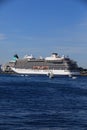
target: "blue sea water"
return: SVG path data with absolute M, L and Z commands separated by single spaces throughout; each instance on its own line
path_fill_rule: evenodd
M 0 75 L 0 130 L 87 130 L 87 77 L 77 77 L 76 79 L 68 77 L 55 77 L 52 79 L 50 79 L 46 76 L 26 76 L 20 75 L 22 76 L 14 75 Z

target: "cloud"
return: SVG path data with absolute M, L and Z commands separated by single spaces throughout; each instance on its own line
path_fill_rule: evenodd
M 2 40 L 6 40 L 7 38 L 5 34 L 0 33 L 0 42 Z
M 77 46 L 79 45 L 75 46 L 77 45 L 72 46 L 74 45 L 70 46 L 60 46 L 56 47 L 58 51 L 62 53 L 63 52 L 66 54 L 76 54 L 81 55 L 82 54 L 86 54 L 86 52 L 87 48 L 85 46 L 81 45 Z
M 79 26 L 83 26 L 81 27 L 86 26 L 87 26 L 87 25 L 86 21 L 85 23 L 80 23 Z
M 22 36 L 22 39 L 25 40 L 29 40 L 30 41 L 34 39 L 30 36 Z

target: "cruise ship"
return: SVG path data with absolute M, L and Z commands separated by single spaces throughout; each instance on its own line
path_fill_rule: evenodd
M 30 74 L 35 75 L 46 75 L 50 76 L 63 75 L 69 75 L 67 76 L 74 75 L 80 75 L 77 63 L 69 58 L 70 57 L 66 57 L 63 55 L 64 56 L 60 56 L 56 53 L 52 53 L 52 55 L 48 57 L 44 58 L 43 58 L 40 56 L 39 58 L 35 58 L 31 55 L 26 55 L 24 58 L 20 59 L 17 58 L 17 59 L 15 58 L 13 59 L 16 59 L 15 62 L 14 66 L 10 68 L 13 70 L 13 71 L 19 74 L 30 75 Z

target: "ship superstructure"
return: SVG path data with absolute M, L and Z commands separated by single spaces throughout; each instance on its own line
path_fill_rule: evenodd
M 12 67 L 12 70 L 17 73 L 20 74 L 39 74 L 40 76 L 40 74 L 44 75 L 42 74 L 47 75 L 79 75 L 78 67 L 76 62 L 67 57 L 64 56 L 60 57 L 57 53 L 51 53 L 53 54 L 49 57 L 44 58 L 40 57 L 39 58 L 35 58 L 31 55 L 28 56 L 27 54 L 23 59 L 20 59 L 16 60 L 14 67 Z

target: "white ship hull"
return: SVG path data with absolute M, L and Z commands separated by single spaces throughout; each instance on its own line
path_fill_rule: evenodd
M 75 71 L 72 71 L 72 72 L 68 70 L 39 70 L 27 69 L 13 68 L 11 68 L 13 71 L 19 74 L 26 74 L 31 75 L 29 74 L 36 75 L 34 74 L 39 75 L 47 75 L 51 74 L 56 75 L 80 75 L 80 73 Z

